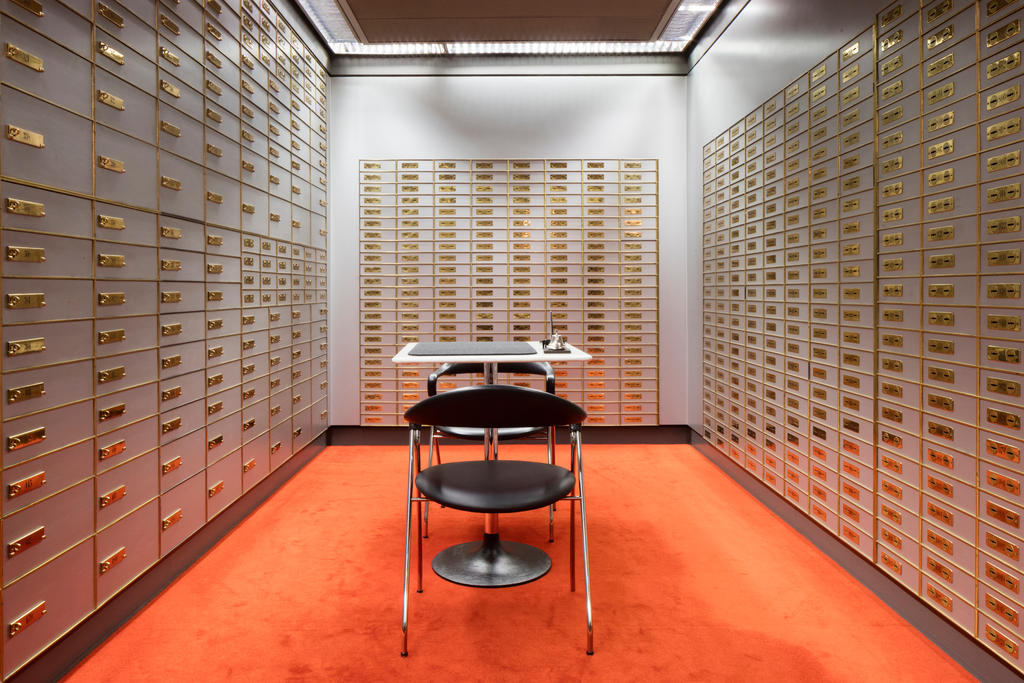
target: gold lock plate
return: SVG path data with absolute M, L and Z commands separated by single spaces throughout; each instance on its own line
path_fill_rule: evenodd
M 32 476 L 8 484 L 7 491 L 7 495 L 8 499 L 17 497 L 38 489 L 46 483 L 46 476 L 45 472 L 40 472 Z
M 126 258 L 124 255 L 112 254 L 99 254 L 97 257 L 97 266 L 102 267 L 116 267 L 121 268 L 126 266 Z
M 126 168 L 124 162 L 104 155 L 97 155 L 97 166 L 104 169 L 122 174 L 126 172 Z
M 123 305 L 126 301 L 126 294 L 121 292 L 110 292 L 108 293 L 100 293 L 98 296 L 98 305 L 102 306 Z
M 9 436 L 7 440 L 7 451 L 14 451 L 32 445 L 39 443 L 46 439 L 46 429 L 44 426 L 15 435 Z
M 99 371 L 97 374 L 97 382 L 101 384 L 121 379 L 126 376 L 126 368 L 123 366 L 113 368 Z
M 8 637 L 13 637 L 17 635 L 33 624 L 39 621 L 47 612 L 47 603 L 44 600 L 15 620 L 8 624 Z
M 208 404 L 207 411 L 209 416 L 217 413 L 221 411 L 223 407 L 223 401 L 216 401 L 218 402 Z
M 97 90 L 96 95 L 97 101 L 119 111 L 125 111 L 125 106 L 124 99 L 106 91 L 101 90 Z
M 101 576 L 106 573 L 119 564 L 126 558 L 127 552 L 125 547 L 122 547 L 99 563 L 98 572 Z
M 165 422 L 161 424 L 161 433 L 166 434 L 177 429 L 181 427 L 181 418 L 179 417 Z
M 222 492 L 224 488 L 224 481 L 220 480 L 208 488 L 208 497 L 211 498 Z
M 46 394 L 44 383 L 41 382 L 10 389 L 7 392 L 7 403 L 15 403 L 41 397 Z
M 22 215 L 32 217 L 41 217 L 45 216 L 45 204 L 23 200 L 9 198 L 5 200 L 5 208 L 7 212 L 18 215 Z
M 180 291 L 161 291 L 161 303 L 180 303 L 182 300 L 182 295 Z
M 97 223 L 98 227 L 106 229 L 123 230 L 126 226 L 125 219 L 122 217 L 116 217 L 101 215 L 97 215 Z
M 168 389 L 161 391 L 161 400 L 165 401 L 180 397 L 183 389 L 179 386 Z
M 100 497 L 98 502 L 99 508 L 103 509 L 120 500 L 126 496 L 127 492 L 127 485 L 122 485 L 117 488 Z
M 122 403 L 106 408 L 98 410 L 98 419 L 100 422 L 117 417 L 123 416 L 126 412 L 126 404 Z
M 19 293 L 17 294 L 8 294 L 6 298 L 6 305 L 8 309 L 25 309 L 46 307 L 45 293 Z
M 120 454 L 126 451 L 127 447 L 126 440 L 123 439 L 107 446 L 101 447 L 98 451 L 98 459 L 102 461 Z
M 161 336 L 172 336 L 180 334 L 182 331 L 182 323 L 174 323 L 172 324 L 166 324 L 161 326 Z
M 161 522 L 161 529 L 165 531 L 183 519 L 183 513 L 182 509 L 178 509 L 165 518 Z
M 6 57 L 16 62 L 37 72 L 45 72 L 43 60 L 10 43 L 6 43 L 5 48 L 5 53 Z
M 96 344 L 112 344 L 124 341 L 125 339 L 125 330 L 109 330 L 104 332 L 100 332 L 96 334 Z
M 182 465 L 182 460 L 181 455 L 167 462 L 161 464 L 161 471 L 164 476 L 177 469 Z
M 6 251 L 6 260 L 13 262 L 36 263 L 41 263 L 46 261 L 45 250 L 44 248 L 9 246 Z

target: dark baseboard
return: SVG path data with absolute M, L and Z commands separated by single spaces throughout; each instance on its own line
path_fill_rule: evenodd
M 584 424 L 583 437 L 584 444 L 655 444 L 690 443 L 691 429 L 685 425 L 618 427 L 588 427 Z M 402 427 L 331 426 L 328 431 L 328 445 L 408 445 L 408 428 Z M 560 429 L 557 439 L 559 443 L 568 443 L 568 432 Z
M 247 492 L 68 633 L 9 678 L 6 683 L 23 683 L 59 680 L 118 629 L 143 609 L 168 586 L 184 573 L 211 548 L 309 462 L 328 444 L 326 431 Z
M 746 470 L 721 453 L 693 430 L 692 444 L 705 456 L 770 510 L 811 542 L 820 550 L 871 591 L 902 617 L 978 679 L 987 683 L 1020 682 L 1021 676 L 960 628 L 940 616 L 917 596 L 892 579 L 880 569 L 844 544 L 788 503 L 767 485 L 751 476 Z

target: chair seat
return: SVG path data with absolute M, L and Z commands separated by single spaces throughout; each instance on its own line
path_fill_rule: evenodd
M 443 435 L 466 440 L 483 441 L 485 428 L 468 427 L 436 426 L 435 430 Z M 497 429 L 497 436 L 498 442 L 521 438 L 545 432 L 545 427 L 508 427 Z
M 422 471 L 416 476 L 416 486 L 424 497 L 452 508 L 471 512 L 490 513 L 508 513 L 541 508 L 559 500 L 571 492 L 575 483 L 575 476 L 567 469 L 545 463 L 503 460 L 480 460 L 441 464 Z

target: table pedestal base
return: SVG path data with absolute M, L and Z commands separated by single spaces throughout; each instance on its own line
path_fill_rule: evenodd
M 530 545 L 516 542 L 501 541 L 497 533 L 485 533 L 482 542 L 471 542 L 454 545 L 438 553 L 432 561 L 432 566 L 436 574 L 447 580 L 458 584 L 477 587 L 500 587 L 524 584 L 540 578 L 551 569 L 551 559 L 544 551 Z

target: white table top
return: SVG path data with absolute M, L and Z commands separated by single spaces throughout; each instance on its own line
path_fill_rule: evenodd
M 567 343 L 566 348 L 570 349 L 570 353 L 543 353 L 539 340 L 528 342 L 539 353 L 526 355 L 519 354 L 513 355 L 409 355 L 410 350 L 414 347 L 416 343 L 409 343 L 398 352 L 392 359 L 393 363 L 400 364 L 424 363 L 433 364 L 449 362 L 467 362 L 492 363 L 586 361 L 592 359 L 591 355 Z

